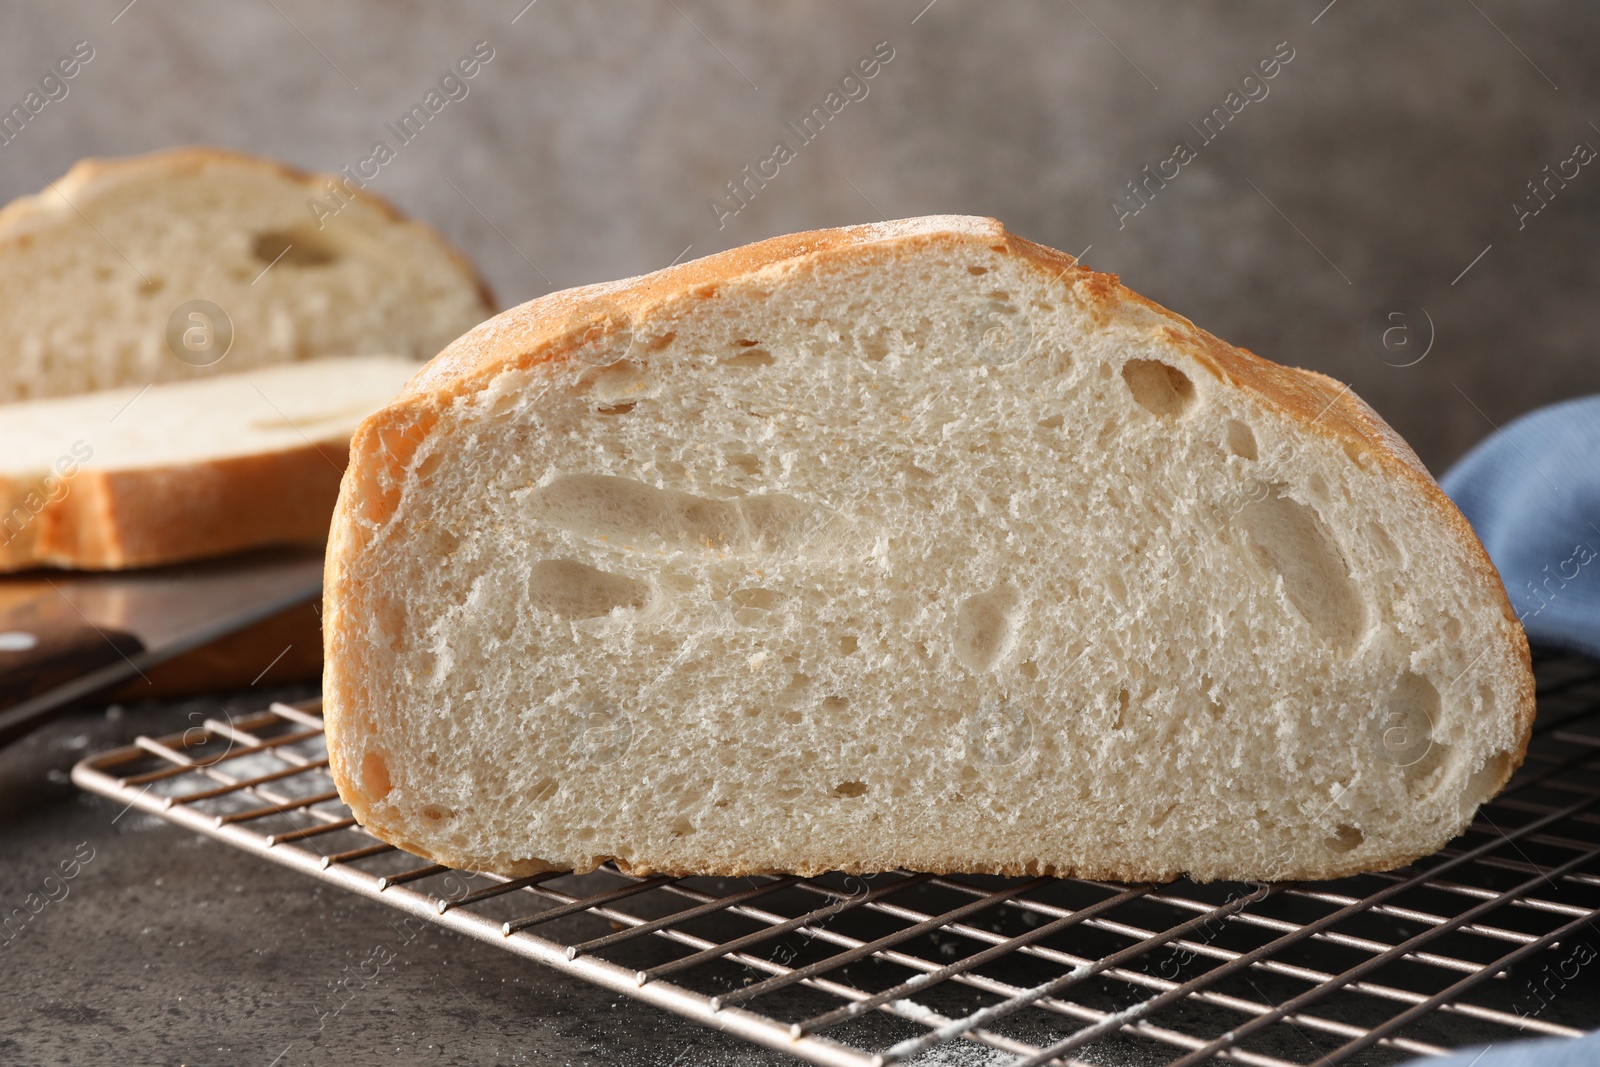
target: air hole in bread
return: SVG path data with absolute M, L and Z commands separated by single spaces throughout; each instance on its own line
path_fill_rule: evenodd
M 1460 619 L 1452 616 L 1445 619 L 1442 624 L 1442 628 L 1445 638 L 1452 642 L 1458 641 L 1462 633 L 1462 624 Z
M 1364 834 L 1359 828 L 1348 824 L 1339 824 L 1335 830 L 1325 841 L 1326 846 L 1332 851 L 1340 853 L 1346 853 L 1352 851 L 1361 845 L 1364 839 Z
M 1462 817 L 1470 815 L 1477 807 L 1493 798 L 1499 791 L 1510 774 L 1514 758 L 1512 753 L 1503 751 L 1491 756 L 1476 770 L 1470 775 L 1465 789 L 1460 799 Z
M 1254 434 L 1249 426 L 1239 420 L 1229 420 L 1226 430 L 1227 449 L 1233 454 L 1250 461 L 1258 459 L 1258 448 Z
M 969 274 L 976 276 L 982 275 L 988 273 L 988 268 L 976 265 L 969 265 L 967 268 Z
M 142 280 L 137 287 L 140 295 L 148 297 L 158 295 L 165 287 L 165 280 L 158 276 L 149 276 Z
M 534 783 L 530 790 L 530 796 L 533 801 L 542 803 L 556 795 L 560 787 L 560 783 L 552 777 L 543 777 Z
M 691 835 L 696 832 L 696 828 L 687 816 L 679 815 L 668 824 L 668 828 L 674 837 L 681 837 Z
M 1405 768 L 1405 772 L 1408 791 L 1415 799 L 1421 799 L 1444 781 L 1441 771 L 1452 764 L 1453 748 L 1441 742 L 1434 741 L 1420 759 Z
M 620 541 L 627 545 L 656 544 L 672 547 L 741 551 L 782 551 L 787 549 L 828 547 L 830 534 L 845 527 L 838 517 L 783 494 L 765 494 L 722 499 L 702 497 L 677 490 L 661 489 L 629 478 L 597 475 L 563 475 L 532 492 L 528 502 L 534 517 L 580 536 Z M 671 473 L 661 464 L 662 474 Z
M 1023 676 L 1031 681 L 1037 679 L 1040 673 L 1037 663 L 1031 659 L 1022 663 L 1018 669 Z
M 1198 402 L 1193 384 L 1182 371 L 1158 360 L 1134 359 L 1125 364 L 1122 370 L 1123 378 L 1136 403 L 1157 417 L 1168 418 L 1181 417 Z
M 257 234 L 252 245 L 252 255 L 263 264 L 275 264 L 279 267 L 312 267 L 332 264 L 339 259 L 339 254 L 325 239 L 304 228 L 282 231 L 267 231 Z
M 419 480 L 427 479 L 438 469 L 444 458 L 444 450 L 436 450 L 429 453 L 415 468 L 415 477 Z
M 495 396 L 489 409 L 489 417 L 496 419 L 505 419 L 522 410 L 526 403 L 526 399 L 523 395 L 513 392 L 506 392 Z
M 1343 650 L 1353 646 L 1365 628 L 1366 606 L 1350 575 L 1348 564 L 1316 510 L 1282 494 L 1281 486 L 1274 486 L 1270 496 L 1248 502 L 1239 512 L 1238 520 L 1245 533 L 1249 549 L 1272 584 L 1281 578 L 1283 591 L 1299 615 L 1328 643 Z
M 626 402 L 600 406 L 595 409 L 597 414 L 605 416 L 610 416 L 626 414 L 634 410 L 636 403 L 631 401 Z
M 862 335 L 857 337 L 857 344 L 862 357 L 869 361 L 876 362 L 882 361 L 888 354 L 890 350 L 890 344 L 880 331 L 869 335 Z
M 648 601 L 649 587 L 642 581 L 609 573 L 573 560 L 542 560 L 531 566 L 528 584 L 529 603 L 559 617 L 583 619 L 603 616 L 619 608 L 637 609 Z
M 759 476 L 762 472 L 762 464 L 758 456 L 745 452 L 729 452 L 725 457 L 728 464 L 746 475 L 753 477 Z
M 781 602 L 782 595 L 771 589 L 753 587 L 733 591 L 732 598 L 734 603 L 740 607 L 749 607 L 764 610 L 771 610 Z
M 574 385 L 574 392 L 579 395 L 588 394 L 599 404 L 617 404 L 635 401 L 644 397 L 655 395 L 656 390 L 643 366 L 631 360 L 623 360 L 587 370 Z
M 369 749 L 362 758 L 361 765 L 362 790 L 371 801 L 381 801 L 391 792 L 392 784 L 387 764 L 383 753 L 376 749 Z
M 431 822 L 437 823 L 454 817 L 454 811 L 434 805 L 426 805 L 421 810 L 422 816 Z
M 769 352 L 761 348 L 749 348 L 735 355 L 724 358 L 719 361 L 719 366 L 739 368 L 756 368 L 772 364 L 773 358 Z
M 1010 649 L 1014 640 L 1015 618 L 1020 600 L 1018 590 L 1008 585 L 1000 585 L 988 591 L 971 596 L 962 602 L 958 610 L 954 648 L 956 657 L 963 666 L 975 673 L 991 671 Z
M 836 799 L 853 798 L 865 795 L 868 791 L 868 787 L 864 782 L 854 781 L 846 781 L 835 785 L 829 792 L 829 796 Z
M 1123 730 L 1131 701 L 1130 691 L 1124 688 L 1118 691 L 1116 706 L 1116 713 L 1113 725 L 1114 730 Z
M 1380 712 L 1376 725 L 1382 731 L 1377 740 L 1380 747 L 1378 754 L 1385 762 L 1408 769 L 1408 774 L 1421 765 L 1437 746 L 1433 735 L 1441 713 L 1441 698 L 1437 689 L 1429 679 L 1415 673 L 1408 672 L 1399 679 Z M 1412 776 L 1426 775 L 1426 770 Z
M 853 634 L 844 634 L 839 639 L 839 649 L 842 655 L 850 655 L 855 653 L 859 647 L 859 642 L 857 636 Z
M 843 697 L 835 695 L 824 698 L 822 702 L 822 709 L 826 712 L 838 712 L 843 710 L 849 705 L 849 701 Z
M 1371 522 L 1365 527 L 1377 555 L 1382 562 L 1392 566 L 1404 566 L 1404 556 L 1383 525 L 1377 522 Z
M 1037 425 L 1042 428 L 1049 430 L 1057 430 L 1061 428 L 1064 421 L 1063 416 L 1059 415 L 1054 415 L 1038 420 Z
M 1179 806 L 1179 802 L 1174 802 L 1158 813 L 1151 823 L 1151 829 L 1156 830 L 1161 828 L 1172 814 Z

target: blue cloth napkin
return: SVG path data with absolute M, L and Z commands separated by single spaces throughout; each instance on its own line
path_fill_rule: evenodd
M 1442 487 L 1467 517 L 1499 570 L 1513 606 L 1533 645 L 1553 646 L 1600 659 L 1600 395 L 1557 403 L 1521 416 L 1478 444 L 1440 479 Z
M 1600 1062 L 1600 1034 L 1591 1034 L 1577 1039 L 1556 1038 L 1469 1049 L 1446 1057 L 1411 1061 L 1412 1067 L 1596 1067 Z

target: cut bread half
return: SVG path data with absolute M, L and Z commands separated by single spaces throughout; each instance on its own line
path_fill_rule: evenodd
M 331 771 L 359 820 L 387 841 L 446 864 L 513 875 L 602 864 L 675 874 L 908 870 L 1144 880 L 1325 878 L 1400 865 L 1443 846 L 1520 765 L 1534 709 L 1527 645 L 1481 545 L 1408 448 L 1344 385 L 1237 350 L 1066 256 L 1012 236 L 993 220 L 944 217 L 792 235 L 622 282 L 556 294 L 504 313 L 455 342 L 356 433 L 330 539 L 325 597 L 325 709 Z
M 320 543 L 325 538 L 354 427 L 394 397 L 418 366 L 413 360 L 390 356 L 367 356 L 283 365 L 199 380 L 0 405 L 0 571 L 43 565 L 95 569 L 152 565 L 277 543 Z
M 0 333 L 7 351 L 0 363 L 0 402 L 196 378 L 327 356 L 382 354 L 427 358 L 494 311 L 492 297 L 466 260 L 431 229 L 404 219 L 387 202 L 341 178 L 315 176 L 246 154 L 209 148 L 186 148 L 121 159 L 83 161 L 39 194 L 14 201 L 0 211 Z

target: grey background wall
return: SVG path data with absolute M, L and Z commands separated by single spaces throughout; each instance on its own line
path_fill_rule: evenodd
M 495 50 L 487 66 L 379 174 L 372 186 L 449 234 L 481 264 L 506 306 L 556 288 L 645 271 L 781 232 L 941 211 L 995 215 L 1020 234 L 1073 252 L 1232 342 L 1348 381 L 1403 432 L 1437 473 L 1491 427 L 1543 402 L 1597 390 L 1600 168 L 1574 160 L 1580 141 L 1600 149 L 1600 8 L 1576 2 L 1475 0 L 1134 3 L 935 1 L 740 4 L 725 0 L 349 3 L 74 0 L 4 5 L 0 97 L 9 109 L 74 42 L 90 41 L 95 58 L 0 154 L 0 195 L 33 192 L 80 157 L 206 141 L 266 153 L 318 170 L 357 164 L 396 121 L 480 40 Z M 894 56 L 809 144 L 789 130 L 883 41 Z M 735 215 L 708 206 L 743 169 L 768 159 L 782 139 L 797 155 Z M 1162 166 L 1182 140 L 1198 152 L 1134 214 L 1126 183 Z M 1249 101 L 1209 143 L 1190 125 L 1242 98 Z M 1409 305 L 1386 350 L 1367 341 L 1370 322 Z M 1276 50 L 1294 57 L 1270 80 L 1241 87 L 1242 78 Z M 1522 219 L 1513 205 L 1539 206 L 1527 184 L 1550 175 L 1547 207 Z

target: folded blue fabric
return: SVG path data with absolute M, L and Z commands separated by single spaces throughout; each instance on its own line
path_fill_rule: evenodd
M 1478 444 L 1443 476 L 1441 485 L 1471 523 L 1501 575 L 1510 598 L 1532 644 L 1560 648 L 1600 658 L 1600 395 L 1556 403 L 1518 418 Z
M 1411 1067 L 1596 1067 L 1600 1062 L 1600 1032 L 1576 1039 L 1556 1038 L 1469 1049 L 1447 1057 L 1411 1061 Z

